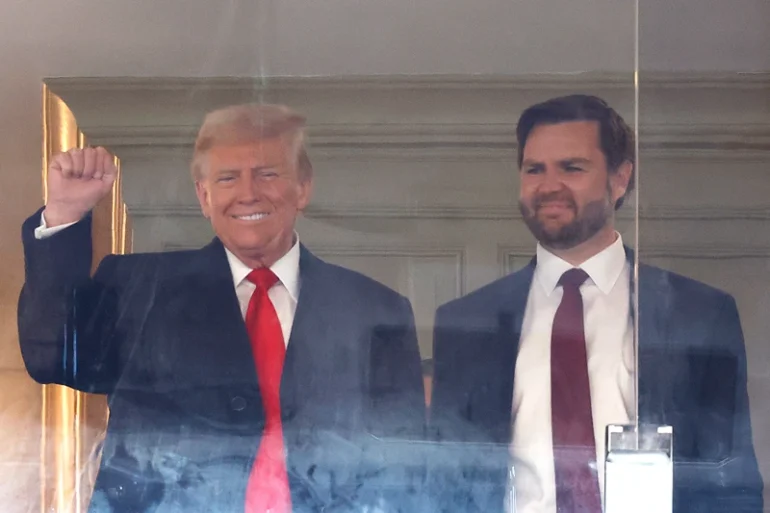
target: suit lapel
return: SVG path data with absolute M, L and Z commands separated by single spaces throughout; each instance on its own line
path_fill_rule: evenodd
M 635 314 L 633 298 L 634 290 L 633 271 L 631 275 L 631 313 L 638 325 L 638 334 L 639 360 L 637 364 L 639 411 L 640 424 L 666 424 L 666 415 L 671 397 L 672 378 L 676 375 L 676 369 L 668 368 L 677 363 L 667 356 L 670 352 L 671 308 L 671 295 L 670 286 L 665 274 L 654 268 L 640 264 L 639 269 L 639 307 L 638 318 Z M 627 255 L 633 270 L 633 251 L 627 249 Z
M 491 376 L 490 383 L 498 384 L 500 388 L 492 393 L 483 395 L 499 402 L 481 410 L 491 412 L 499 412 L 503 414 L 502 418 L 489 420 L 492 424 L 493 437 L 498 442 L 503 443 L 511 439 L 513 390 L 516 361 L 529 292 L 533 279 L 536 260 L 534 259 L 523 269 L 509 276 L 508 281 L 503 290 L 503 297 L 498 308 L 498 339 L 496 343 L 496 354 L 490 371 L 496 375 Z
M 198 377 L 198 382 L 225 387 L 232 385 L 247 393 L 253 394 L 257 386 L 256 372 L 251 347 L 236 295 L 231 272 L 223 246 L 216 238 L 212 243 L 198 251 L 188 267 L 178 270 L 179 288 L 174 295 L 187 303 L 189 325 L 185 339 L 186 348 L 178 354 L 200 357 L 201 369 L 206 369 L 206 373 Z M 261 412 L 261 401 L 257 408 Z
M 285 360 L 281 384 L 282 415 L 286 418 L 292 417 L 301 405 L 303 398 L 302 390 L 311 390 L 314 368 L 314 355 L 324 348 L 323 342 L 326 338 L 329 327 L 328 319 L 323 315 L 329 289 L 322 284 L 324 263 L 310 253 L 302 244 L 300 250 L 300 291 Z
M 510 290 L 510 299 L 503 308 L 501 319 L 501 325 L 504 316 L 510 316 L 510 335 L 513 335 L 517 347 L 521 333 L 523 321 L 528 299 L 534 276 L 534 271 L 536 267 L 536 258 L 533 258 L 528 265 L 513 275 Z
M 507 343 L 501 345 L 505 350 L 500 356 L 506 359 L 506 364 L 514 364 L 521 336 L 522 326 L 527 304 L 530 289 L 532 285 L 536 263 L 534 257 L 529 264 L 518 272 L 512 275 L 505 292 L 506 296 L 498 315 L 498 321 L 501 335 Z M 513 372 L 510 372 L 510 380 L 512 385 Z

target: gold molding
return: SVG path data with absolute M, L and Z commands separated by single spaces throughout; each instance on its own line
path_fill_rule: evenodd
M 42 390 L 40 474 L 41 512 L 81 513 L 87 510 L 93 486 L 91 476 L 98 465 L 98 451 L 94 451 L 104 434 L 108 415 L 106 396 L 88 394 L 58 385 L 43 385 Z M 118 174 L 111 193 L 94 208 L 92 239 L 93 243 L 92 266 L 93 271 L 104 256 L 111 253 L 123 253 L 131 251 L 130 223 L 121 190 L 120 162 L 116 156 L 115 162 L 118 167 Z M 62 99 L 43 84 L 43 200 L 48 198 L 47 179 L 49 161 L 56 153 L 76 147 L 85 147 L 88 139 L 80 129 L 72 112 Z

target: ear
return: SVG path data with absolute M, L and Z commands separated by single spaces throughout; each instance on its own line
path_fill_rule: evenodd
M 195 183 L 196 195 L 199 201 L 200 206 L 204 217 L 210 218 L 210 193 L 208 189 L 208 185 L 204 181 L 196 180 Z
M 612 204 L 615 205 L 619 199 L 625 195 L 628 189 L 633 170 L 633 163 L 629 161 L 624 161 L 615 172 L 610 174 L 609 178 L 612 200 Z
M 312 176 L 304 179 L 300 179 L 297 184 L 298 190 L 297 211 L 303 211 L 309 204 L 312 196 L 313 188 Z

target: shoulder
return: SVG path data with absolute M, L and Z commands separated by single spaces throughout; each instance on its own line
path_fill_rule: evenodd
M 393 289 L 374 279 L 359 272 L 334 264 L 326 262 L 317 257 L 316 271 L 323 274 L 324 281 L 327 285 L 344 294 L 356 297 L 365 297 L 368 302 L 374 301 L 386 304 L 393 304 L 406 301 L 405 297 Z
M 533 266 L 528 266 L 523 269 L 498 279 L 464 296 L 446 303 L 438 308 L 436 316 L 436 323 L 445 326 L 455 325 L 459 322 L 465 324 L 471 319 L 481 320 L 492 317 L 496 318 L 500 310 L 513 307 L 512 302 L 515 297 L 528 295 L 533 273 Z
M 383 315 L 390 317 L 396 313 L 400 316 L 406 315 L 411 317 L 412 313 L 411 303 L 406 297 L 380 282 L 359 272 L 322 260 L 303 247 L 300 264 L 300 271 L 303 287 L 311 283 L 316 291 L 323 291 L 328 301 L 327 306 L 339 309 L 369 318 L 373 316 L 377 317 Z
M 641 263 L 639 277 L 641 294 L 645 290 L 656 290 L 663 293 L 668 300 L 676 303 L 680 307 L 673 311 L 682 311 L 682 304 L 690 304 L 697 307 L 700 316 L 710 309 L 721 309 L 728 305 L 734 307 L 735 303 L 734 298 L 726 292 L 715 287 L 694 279 L 664 269 Z
M 194 256 L 198 254 L 201 250 L 176 251 L 151 253 L 136 253 L 119 255 L 113 254 L 106 255 L 99 263 L 96 276 L 108 276 L 124 282 L 153 280 L 174 275 L 182 272 L 194 260 Z

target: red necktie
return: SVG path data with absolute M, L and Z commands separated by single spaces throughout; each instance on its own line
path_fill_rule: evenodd
M 268 296 L 268 290 L 277 282 L 277 278 L 273 272 L 265 268 L 260 268 L 252 271 L 246 278 L 257 286 L 249 302 L 246 317 L 246 324 L 255 360 L 259 386 L 264 407 L 266 422 L 259 448 L 249 479 L 246 492 L 245 513 L 288 513 L 291 509 L 291 503 L 286 466 L 281 419 L 280 392 L 280 385 L 285 355 L 285 344 L 280 324 L 274 307 Z
M 596 453 L 584 329 L 583 301 L 579 288 L 589 275 L 579 269 L 571 269 L 563 274 L 559 282 L 563 289 L 563 297 L 554 318 L 551 349 L 552 421 L 557 511 L 561 513 L 602 513 L 601 500 L 596 469 Z

